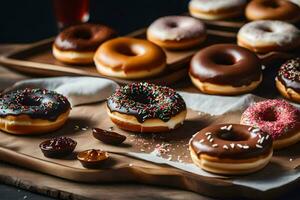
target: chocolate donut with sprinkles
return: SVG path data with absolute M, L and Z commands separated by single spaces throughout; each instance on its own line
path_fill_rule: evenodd
M 178 127 L 182 124 L 186 116 L 187 111 L 186 109 L 186 105 L 182 97 L 174 90 L 165 86 L 157 86 L 157 85 L 145 82 L 137 82 L 119 88 L 107 99 L 107 112 L 113 122 L 122 129 L 134 132 L 165 132 Z
M 268 164 L 273 153 L 272 142 L 272 137 L 268 134 L 260 130 L 260 129 L 249 126 L 237 124 L 218 124 L 209 126 L 196 133 L 191 139 L 189 143 L 189 147 L 192 160 L 199 167 L 205 170 L 213 173 L 230 175 L 245 174 L 254 172 L 260 170 Z
M 30 89 L 26 88 L 28 89 L 24 89 L 1 94 L 0 99 L 0 130 L 4 131 L 8 133 L 19 135 L 34 134 L 38 134 L 50 132 L 55 130 L 61 127 L 65 123 L 68 118 L 71 108 L 70 104 L 66 97 L 53 91 L 51 91 L 44 89 Z
M 298 58 L 291 59 L 284 63 L 280 68 L 278 72 L 278 74 L 275 80 L 276 80 L 276 86 L 279 92 L 286 98 L 295 102 L 300 103 L 300 57 L 296 57 Z

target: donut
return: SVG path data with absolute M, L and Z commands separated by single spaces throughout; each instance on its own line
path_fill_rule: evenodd
M 245 12 L 247 19 L 252 21 L 259 20 L 279 20 L 284 21 L 295 22 L 299 20 L 300 18 L 300 7 L 293 3 L 287 0 L 255 0 L 248 3 Z
M 215 20 L 231 18 L 239 16 L 243 14 L 245 6 L 246 6 L 247 0 L 191 0 L 189 4 L 189 11 L 191 15 L 192 16 L 200 19 L 211 20 Z
M 5 93 L 0 96 L 0 130 L 9 133 L 19 135 L 35 134 L 39 134 L 49 132 L 56 130 L 62 126 L 67 120 L 71 109 L 69 101 L 63 96 L 55 92 L 44 89 L 24 89 Z
M 187 111 L 186 109 L 186 105 L 182 97 L 174 90 L 165 86 L 159 86 L 145 82 L 136 82 L 119 88 L 107 99 L 107 112 L 113 123 L 122 129 L 134 132 L 166 132 L 179 127 L 183 122 L 186 116 Z
M 260 170 L 268 164 L 273 153 L 272 142 L 272 138 L 267 133 L 249 126 L 237 124 L 218 124 L 209 126 L 196 133 L 191 139 L 189 143 L 190 155 L 195 165 L 207 171 L 214 173 L 228 175 L 234 175 L 251 173 Z
M 207 94 L 224 95 L 234 95 L 248 92 L 256 88 L 262 80 L 261 63 L 258 57 L 252 52 L 246 49 L 233 44 L 217 44 L 205 48 L 196 53 L 192 59 L 189 70 L 189 74 L 192 82 L 200 91 Z
M 300 57 L 296 57 L 298 58 L 291 59 L 289 60 L 280 67 L 277 77 L 275 78 L 276 86 L 279 92 L 286 98 L 295 102 L 300 103 Z
M 267 100 L 256 103 L 247 108 L 242 115 L 241 120 L 241 124 L 249 125 L 258 128 L 267 133 L 271 135 L 274 141 L 273 146 L 274 149 L 279 149 L 284 148 L 296 143 L 300 140 L 300 125 L 299 110 L 287 102 L 283 100 L 274 99 L 276 100 Z
M 162 17 L 158 19 L 151 24 L 147 30 L 147 39 L 152 42 L 164 48 L 169 49 L 185 49 L 194 47 L 198 45 L 204 41 L 206 37 L 206 29 L 204 23 L 191 17 L 185 16 L 165 16 L 167 17 Z
M 105 75 L 110 77 L 114 77 L 126 79 L 140 79 L 144 78 L 154 76 L 163 72 L 166 66 L 166 56 L 164 52 L 160 47 L 153 43 L 146 40 L 127 37 L 118 37 L 120 38 L 113 39 L 106 42 L 101 45 L 96 52 L 94 59 L 95 64 L 100 74 Z
M 238 41 L 238 45 L 249 49 L 252 51 L 259 53 L 267 53 L 273 51 L 287 51 L 295 49 L 300 46 L 300 30 L 293 25 L 286 22 L 273 20 L 258 20 L 260 21 L 255 21 L 245 24 L 239 31 L 237 37 Z
M 101 44 L 105 41 L 115 37 L 117 33 L 112 29 L 104 25 L 92 24 L 87 23 L 87 24 L 74 25 L 62 31 L 56 38 L 53 45 L 52 51 L 55 58 L 60 61 L 69 64 L 88 64 L 93 63 L 93 57 L 96 50 L 99 46 Z

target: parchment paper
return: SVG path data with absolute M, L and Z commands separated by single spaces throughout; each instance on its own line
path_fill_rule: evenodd
M 182 127 L 169 133 L 155 134 L 135 134 L 126 132 L 118 129 L 108 118 L 105 111 L 105 104 L 101 103 L 76 107 L 72 111 L 70 119 L 66 125 L 60 131 L 42 136 L 28 137 L 18 137 L 3 133 L 0 133 L 0 146 L 35 157 L 53 162 L 78 168 L 82 168 L 80 164 L 74 160 L 58 160 L 45 158 L 37 147 L 39 143 L 47 138 L 59 135 L 69 136 L 75 139 L 78 143 L 77 149 L 78 151 L 90 148 L 100 148 L 114 151 L 125 152 L 140 159 L 149 161 L 158 164 L 164 164 L 195 174 L 202 176 L 224 178 L 231 180 L 233 183 L 250 187 L 263 191 L 275 188 L 299 179 L 300 175 L 300 157 L 300 149 L 298 144 L 281 151 L 275 152 L 271 162 L 268 166 L 259 172 L 244 176 L 236 177 L 221 177 L 204 171 L 198 168 L 193 165 L 189 156 L 188 146 L 188 142 L 191 136 L 201 129 L 211 124 L 220 123 L 239 123 L 241 112 L 252 103 L 263 99 L 263 98 L 250 94 L 232 97 L 215 96 L 182 92 L 181 93 L 189 108 L 187 119 Z M 104 129 L 112 129 L 127 136 L 126 144 L 121 147 L 115 147 L 107 145 L 95 140 L 91 135 L 91 127 L 100 127 Z M 110 167 L 114 168 L 133 163 L 126 163 L 126 160 L 119 160 L 116 164 Z M 149 167 L 152 167 L 149 163 Z

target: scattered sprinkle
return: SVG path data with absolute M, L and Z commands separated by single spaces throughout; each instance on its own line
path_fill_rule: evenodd
M 211 132 L 206 132 L 205 134 L 206 136 L 211 135 Z

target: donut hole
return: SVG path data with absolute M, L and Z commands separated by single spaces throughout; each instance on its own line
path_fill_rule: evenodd
M 74 37 L 78 39 L 88 40 L 92 38 L 92 35 L 90 31 L 86 29 L 80 29 L 75 32 L 74 33 Z
M 260 113 L 260 119 L 263 121 L 267 121 L 272 122 L 277 121 L 277 115 L 276 111 L 272 108 L 269 108 L 264 111 L 265 112 Z
M 215 55 L 213 59 L 215 63 L 215 64 L 220 65 L 232 65 L 236 63 L 234 62 L 236 62 L 234 57 L 232 55 L 223 53 L 218 53 L 220 54 Z
M 220 130 L 217 134 L 218 137 L 223 140 L 230 141 L 243 141 L 247 140 L 249 136 L 245 135 L 247 134 L 233 132 L 231 129 L 231 131 L 225 130 Z
M 137 56 L 141 54 L 139 50 L 138 49 L 128 45 L 121 45 L 117 47 L 116 50 L 119 53 L 126 56 Z
M 31 98 L 32 97 L 27 97 L 29 98 L 25 98 L 19 103 L 23 106 L 29 106 L 27 107 L 36 106 L 40 106 L 41 104 L 41 102 L 39 100 Z
M 270 32 L 270 33 L 274 31 L 269 27 L 261 27 L 261 30 L 265 32 Z
M 171 22 L 167 23 L 167 26 L 170 28 L 177 28 L 178 26 L 179 25 L 175 22 Z
M 263 1 L 262 4 L 263 6 L 271 8 L 275 8 L 273 9 L 280 7 L 280 6 L 277 1 Z
M 151 97 L 148 97 L 150 96 L 142 93 L 139 94 L 132 94 L 131 99 L 136 102 L 138 103 L 145 104 L 150 104 L 151 102 Z

